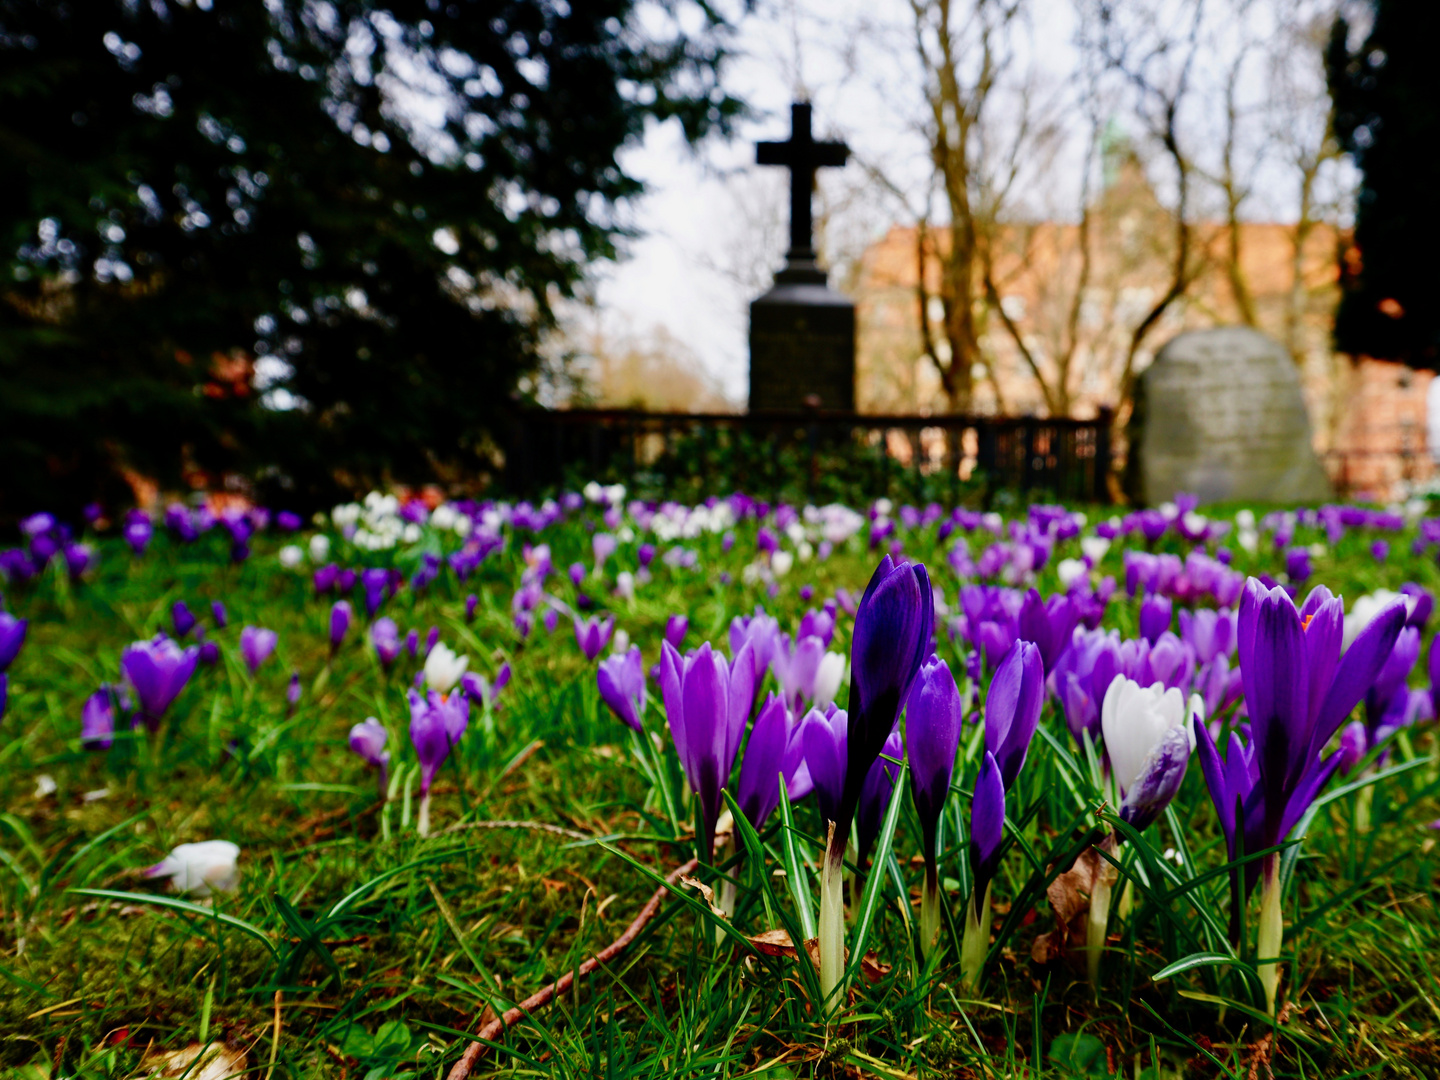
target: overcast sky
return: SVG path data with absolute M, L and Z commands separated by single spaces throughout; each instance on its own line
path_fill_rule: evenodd
M 696 151 L 685 145 L 677 124 L 652 126 L 642 143 L 622 154 L 623 165 L 650 188 L 625 211 L 644 237 L 628 245 L 627 259 L 597 269 L 599 320 L 607 333 L 644 335 L 661 326 L 696 354 L 735 402 L 743 403 L 746 394 L 748 301 L 764 289 L 759 269 L 773 271 L 783 262 L 787 180 L 785 170 L 754 166 L 754 141 L 789 137 L 789 104 L 798 97 L 813 100 L 816 137 L 845 139 L 856 156 L 844 170 L 822 170 L 817 211 L 834 210 L 827 238 L 832 251 L 853 256 L 892 224 L 908 220 L 898 203 L 885 203 L 860 161 L 878 166 L 914 199 L 924 190 L 928 169 L 924 145 L 912 125 L 921 103 L 909 0 L 762 0 L 741 22 L 736 54 L 723 79 L 728 90 L 748 103 L 756 117 L 741 123 L 732 141 L 711 140 Z M 1027 50 L 1018 66 L 1036 73 L 1041 97 L 1057 107 L 1054 115 L 1076 130 L 1062 153 L 1021 185 L 1031 213 L 1067 217 L 1078 202 L 1083 142 L 1078 110 L 1066 103 L 1066 79 L 1078 67 L 1077 20 L 1073 0 L 1032 0 L 1022 38 Z M 1247 216 L 1283 220 L 1289 216 L 1290 176 L 1271 165 L 1259 167 Z M 1249 7 L 1254 41 L 1274 38 L 1276 12 L 1323 8 L 1330 0 L 1264 0 Z M 1189 122 L 1197 158 L 1218 150 L 1217 101 L 1196 101 Z M 1258 117 L 1267 105 L 1259 53 L 1241 103 Z M 1196 81 L 1218 88 L 1225 66 L 1218 53 L 1200 65 Z M 1230 26 L 1221 21 L 1211 30 L 1223 51 Z M 1117 106 L 1116 122 L 1124 129 L 1136 124 Z M 1153 11 L 1172 6 L 1164 0 L 1139 0 Z M 1256 123 L 1251 138 L 1264 141 L 1263 124 Z

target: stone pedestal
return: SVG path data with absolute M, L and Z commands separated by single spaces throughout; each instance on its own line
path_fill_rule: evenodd
M 1203 501 L 1318 502 L 1332 497 L 1329 481 L 1313 449 L 1311 428 L 1294 362 L 1282 346 L 1258 331 L 1241 326 L 1183 333 L 1166 344 L 1138 381 L 1130 427 L 1125 489 L 1133 500 L 1150 506 L 1172 499 L 1177 492 L 1195 492 Z
M 817 407 L 833 411 L 853 411 L 855 399 L 855 307 L 851 300 L 829 288 L 826 274 L 812 261 L 791 261 L 776 276 L 773 288 L 750 304 L 750 335 L 749 408 L 751 412 Z

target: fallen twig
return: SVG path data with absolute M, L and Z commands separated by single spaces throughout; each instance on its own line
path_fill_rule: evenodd
M 567 972 L 554 982 L 505 1012 L 502 1016 L 483 1025 L 472 1042 L 448 1074 L 447 1080 L 466 1080 L 479 1057 L 485 1052 L 486 1042 L 495 1040 L 505 1029 L 519 1021 L 524 1015 L 549 1003 L 552 999 L 568 990 L 575 977 L 575 972 Z M 606 948 L 579 966 L 578 975 L 583 977 L 602 964 L 607 963 L 625 949 L 657 912 L 669 886 L 698 868 L 698 859 L 692 859 L 670 872 L 666 878 L 667 885 L 658 888 L 622 934 Z
M 473 829 L 527 829 L 544 831 L 579 840 L 593 840 L 595 836 L 544 822 L 521 820 L 484 820 L 457 824 L 442 830 L 447 833 Z

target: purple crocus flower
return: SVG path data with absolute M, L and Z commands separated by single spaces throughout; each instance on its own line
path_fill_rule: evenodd
M 465 604 L 465 613 L 464 618 L 467 623 L 473 621 L 474 616 L 478 603 L 478 596 L 475 594 L 469 594 L 466 599 Z
M 92 568 L 96 561 L 93 551 L 88 544 L 66 543 L 63 548 L 63 553 L 66 564 L 67 572 L 72 581 L 78 581 Z
M 243 660 L 251 672 L 255 674 L 276 648 L 278 636 L 274 630 L 247 625 L 242 629 L 240 637 L 240 648 Z
M 81 742 L 85 750 L 107 750 L 112 745 L 115 722 L 115 710 L 112 692 L 108 683 L 103 685 L 87 699 L 82 709 Z M 0 707 L 0 716 L 4 708 Z
M 337 564 L 332 563 L 319 567 L 314 571 L 312 580 L 315 593 L 321 595 L 335 591 L 340 570 Z
M 1235 733 L 1223 760 L 1204 724 L 1194 723 L 1203 772 L 1233 860 L 1240 841 L 1248 853 L 1276 846 L 1290 833 L 1341 761 L 1337 754 L 1322 760 L 1320 754 L 1366 692 L 1390 656 L 1405 619 L 1405 605 L 1398 598 L 1380 611 L 1342 655 L 1343 603 L 1321 585 L 1312 591 L 1299 611 L 1283 588 L 1266 589 L 1258 580 L 1247 580 L 1239 611 L 1239 657 L 1250 727 L 1248 747 Z M 1259 956 L 1278 957 L 1283 926 L 1276 858 L 1274 854 L 1232 870 L 1232 937 L 1237 937 L 1245 899 L 1263 873 L 1265 885 L 1262 901 Z M 1279 977 L 1274 963 L 1261 963 L 1260 974 L 1272 1014 Z
M 376 717 L 369 717 L 364 721 L 353 726 L 349 733 L 349 745 L 352 751 L 362 758 L 367 764 L 378 771 L 380 791 L 385 792 L 390 758 L 389 752 L 384 749 L 388 738 L 388 732 Z
M 1373 558 L 1376 562 L 1383 563 L 1387 561 L 1390 553 L 1390 543 L 1382 539 L 1377 539 L 1370 546 L 1370 552 Z
M 638 646 L 633 646 L 626 654 L 609 656 L 598 665 L 597 684 L 601 698 L 616 716 L 638 733 L 643 733 L 642 719 L 647 700 L 646 681 L 641 652 Z
M 1190 646 L 1199 664 L 1208 664 L 1219 656 L 1229 656 L 1233 651 L 1236 638 L 1234 612 L 1201 608 L 1193 612 L 1182 610 L 1179 615 L 1181 638 L 1184 643 Z
M 567 572 L 572 584 L 578 588 L 584 582 L 586 575 L 586 570 L 583 564 L 577 561 L 568 567 Z
M 553 634 L 556 630 L 558 626 L 560 615 L 559 611 L 552 607 L 547 609 L 542 617 L 542 621 L 547 633 Z
M 1031 642 L 1018 641 L 996 671 L 987 693 L 984 721 L 986 751 L 993 756 L 1000 769 L 1003 784 L 1007 791 L 1012 787 L 1025 761 L 1031 741 L 1037 728 L 1044 699 L 1044 672 L 1038 649 Z
M 1309 550 L 1302 547 L 1292 547 L 1286 551 L 1286 573 L 1289 579 L 1293 584 L 1302 585 L 1308 580 L 1313 571 Z
M 932 655 L 922 666 L 910 694 L 906 714 L 906 735 L 911 773 L 911 790 L 921 828 L 925 875 L 921 905 L 921 943 L 927 957 L 938 937 L 941 892 L 937 858 L 938 825 L 948 797 L 964 716 L 963 701 L 947 663 Z
M 171 614 L 176 639 L 185 638 L 195 626 L 196 618 L 183 600 L 178 600 L 172 605 Z
M 892 731 L 870 769 L 861 788 L 856 810 L 855 825 L 858 865 L 863 870 L 868 864 L 869 854 L 881 830 L 884 816 L 893 795 L 895 780 L 900 768 L 888 759 L 902 760 L 905 753 L 899 731 Z
M 198 656 L 199 662 L 207 667 L 213 667 L 218 664 L 220 657 L 218 645 L 213 641 L 205 640 L 200 643 Z
M 989 889 L 998 868 L 1006 814 L 1006 793 L 999 765 L 993 755 L 987 750 L 976 778 L 970 816 L 969 859 L 973 883 L 971 895 L 966 904 L 966 918 L 962 950 L 962 977 L 967 985 L 976 986 L 988 950 L 990 927 Z
M 1079 620 L 1080 611 L 1067 595 L 1056 595 L 1044 602 L 1037 590 L 1031 588 L 1026 595 L 1016 622 L 1016 638 L 1036 644 L 1045 670 L 1051 672 L 1066 649 L 1070 647 L 1074 630 Z M 1001 650 L 999 640 L 990 643 L 997 660 L 1008 652 L 1008 644 Z M 992 629 L 990 637 L 996 636 Z
M 1170 598 L 1156 594 L 1147 594 L 1142 601 L 1139 614 L 1139 635 L 1153 646 L 1162 634 L 1170 630 L 1172 622 L 1173 602 Z
M 896 724 L 922 663 L 931 652 L 934 634 L 933 590 L 924 564 L 896 563 L 887 555 L 876 569 L 858 608 L 852 638 L 846 778 L 836 833 L 842 841 L 848 838 L 851 819 L 861 784 Z
M 436 691 L 430 691 L 426 698 L 412 687 L 408 695 L 411 712 L 410 736 L 421 768 L 421 798 L 417 830 L 422 836 L 429 832 L 429 800 L 430 788 L 439 769 L 468 726 L 469 702 L 465 694 L 456 692 L 444 697 Z
M 1400 586 L 1400 593 L 1407 598 L 1407 626 L 1416 627 L 1423 631 L 1435 607 L 1435 597 L 1428 589 L 1416 583 L 1408 582 Z
M 754 615 L 750 617 L 737 616 L 732 619 L 729 629 L 729 642 L 732 656 L 738 656 L 743 645 L 749 643 L 753 669 L 753 682 L 758 686 L 765 670 L 769 667 L 779 646 L 780 634 L 778 621 L 757 607 Z
M 753 700 L 753 666 L 745 653 L 746 645 L 730 664 L 706 642 L 692 656 L 684 657 L 666 642 L 662 644 L 660 683 L 669 725 L 678 756 L 700 804 L 703 817 L 703 833 L 698 839 L 701 854 L 708 860 L 713 854 L 714 832 L 722 803 L 721 792 L 727 785 Z
M 124 650 L 120 663 L 123 675 L 135 692 L 138 703 L 138 716 L 152 732 L 157 729 L 162 717 L 193 675 L 198 659 L 199 649 L 193 646 L 182 650 L 176 642 L 160 634 L 153 640 L 133 643 Z
M 835 624 L 833 609 L 822 609 L 818 611 L 812 609 L 807 611 L 801 620 L 796 633 L 797 640 L 809 636 L 818 637 L 822 642 L 824 647 L 828 649 L 833 639 Z
M 329 630 L 330 651 L 332 656 L 338 651 L 350 627 L 353 617 L 353 608 L 348 600 L 340 600 L 333 605 L 330 613 Z
M 615 620 L 613 616 L 604 620 L 593 617 L 582 621 L 577 618 L 574 622 L 574 631 L 577 643 L 588 660 L 593 660 L 606 647 L 614 630 Z
M 419 657 L 419 635 L 417 629 L 411 629 L 407 633 L 404 639 L 404 647 L 411 659 Z
M 363 571 L 361 575 L 361 582 L 364 593 L 367 617 L 373 618 L 386 597 L 389 585 L 389 574 L 384 568 L 370 568 Z
M 0 672 L 6 671 L 15 660 L 24 642 L 28 626 L 28 620 L 18 618 L 0 609 Z
M 682 614 L 675 614 L 668 617 L 663 634 L 665 640 L 679 651 L 689 628 L 689 618 Z
M 790 722 L 790 715 L 781 699 L 771 693 L 767 698 L 754 723 L 741 763 L 736 789 L 736 802 L 749 823 L 758 831 L 763 828 L 770 815 L 779 804 L 781 778 L 786 783 L 787 797 L 804 761 L 803 741 L 795 737 L 797 732 Z
M 603 572 L 604 565 L 617 548 L 617 541 L 611 533 L 599 532 L 592 537 L 592 549 L 594 557 L 594 570 L 597 575 Z
M 377 656 L 383 668 L 388 671 L 398 656 L 401 648 L 401 643 L 398 633 L 398 628 L 393 619 L 385 616 L 375 621 L 371 628 L 371 640 Z
M 822 819 L 831 822 L 838 820 L 844 788 L 848 737 L 848 713 L 832 705 L 825 710 L 812 709 L 801 722 L 801 744 Z
M 221 602 L 217 600 L 212 602 L 211 607 L 213 619 L 217 628 L 222 629 L 228 625 L 228 614 L 225 605 Z
M 819 637 L 805 637 L 792 645 L 788 637 L 782 636 L 771 662 L 771 668 L 781 689 L 788 708 L 798 713 L 803 702 L 814 698 L 815 684 L 825 652 L 824 642 Z
M 287 688 L 286 697 L 287 705 L 291 711 L 299 704 L 302 696 L 302 687 L 299 670 L 293 670 Z
M 1054 672 L 1055 689 L 1063 710 L 1068 728 L 1078 747 L 1083 749 L 1085 732 L 1093 745 L 1098 743 L 1100 734 L 1100 709 L 1110 684 L 1121 672 L 1122 664 L 1118 631 L 1080 631 L 1075 635 L 1072 648 L 1063 655 Z
M 134 554 L 138 556 L 143 554 L 153 535 L 153 528 L 149 515 L 142 511 L 134 510 L 128 515 L 122 531 L 125 542 L 130 546 Z

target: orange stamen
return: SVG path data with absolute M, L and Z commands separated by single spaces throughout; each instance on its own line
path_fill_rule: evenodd
M 1302 631 L 1307 630 L 1310 623 L 1314 617 L 1312 613 L 1311 615 L 1302 616 L 1301 624 L 1302 626 Z

